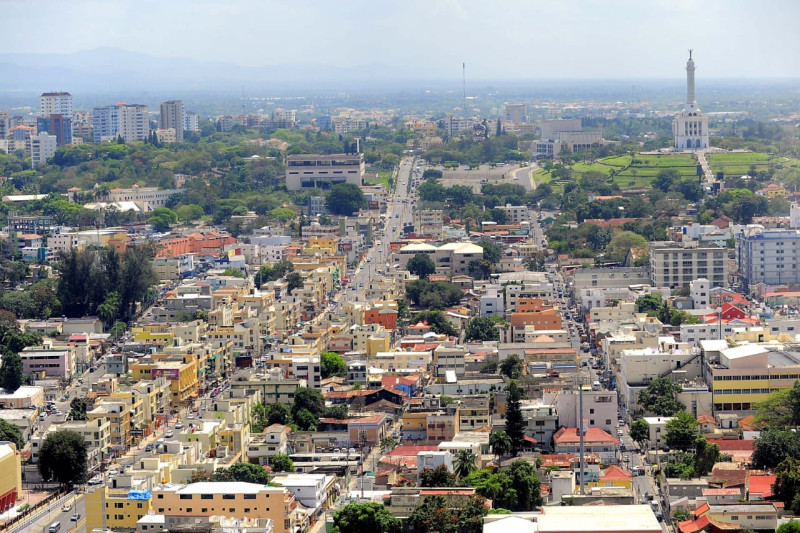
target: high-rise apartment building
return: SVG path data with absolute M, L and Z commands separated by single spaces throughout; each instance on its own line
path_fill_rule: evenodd
M 58 146 L 56 136 L 43 132 L 31 137 L 31 142 L 32 164 L 35 167 L 45 164 L 47 159 L 54 155 Z
M 160 106 L 159 129 L 175 129 L 175 138 L 177 142 L 183 141 L 183 134 L 185 122 L 185 115 L 183 102 L 178 100 L 163 102 Z
M 195 132 L 199 131 L 199 115 L 194 112 L 186 112 L 184 118 L 184 131 Z
M 126 141 L 134 141 L 146 139 L 150 131 L 148 109 L 145 105 L 121 103 L 113 106 L 97 107 L 93 109 L 93 138 L 94 142 L 112 141 L 119 137 Z
M 51 92 L 47 93 L 42 93 L 40 97 L 40 105 L 39 116 L 46 117 L 54 114 L 58 114 L 68 118 L 72 118 L 73 112 L 73 102 L 72 95 L 67 92 Z
M 713 287 L 726 287 L 728 283 L 728 264 L 727 249 L 714 246 L 699 246 L 692 242 L 688 243 L 677 243 L 669 241 L 650 243 L 650 272 L 652 285 L 656 287 L 688 288 L 691 282 L 700 278 L 708 279 Z
M 6 111 L 0 111 L 0 140 L 4 139 L 8 136 L 10 132 L 11 124 L 10 112 Z
M 754 284 L 762 283 L 771 285 L 800 284 L 800 270 L 797 265 L 800 260 L 800 230 L 794 229 L 767 229 L 759 225 L 750 225 L 743 231 L 735 235 L 736 241 L 736 255 L 739 278 L 745 291 L 749 291 Z
M 72 143 L 72 122 L 71 118 L 60 114 L 50 114 L 49 116 L 37 117 L 37 131 L 47 133 L 56 137 L 58 146 L 63 146 Z

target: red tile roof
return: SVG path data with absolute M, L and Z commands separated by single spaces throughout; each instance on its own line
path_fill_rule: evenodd
M 753 452 L 754 450 L 755 440 L 744 440 L 722 439 L 708 439 L 708 444 L 717 444 L 722 452 L 737 451 L 746 451 Z
M 417 385 L 419 381 L 419 375 L 410 375 L 408 376 L 382 376 L 382 385 L 385 387 L 391 387 L 397 385 L 406 385 L 410 386 Z
M 615 465 L 611 465 L 602 472 L 600 478 L 602 480 L 632 480 L 633 476 L 632 473 L 626 470 Z
M 584 444 L 598 443 L 618 444 L 619 440 L 600 428 L 594 427 L 589 427 L 584 435 Z M 563 427 L 554 434 L 553 439 L 555 444 L 574 444 L 580 442 L 580 437 L 577 428 L 569 428 Z
M 764 500 L 773 497 L 773 491 L 772 486 L 776 480 L 776 475 L 757 475 L 751 474 L 748 479 L 749 491 L 751 495 L 756 494 L 760 494 Z
M 702 414 L 697 417 L 698 422 L 702 424 L 715 424 L 715 419 L 711 416 L 706 414 Z

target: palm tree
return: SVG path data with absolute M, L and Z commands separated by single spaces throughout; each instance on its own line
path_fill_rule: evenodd
M 511 445 L 510 438 L 506 432 L 502 431 L 495 431 L 490 434 L 489 443 L 495 455 L 499 458 L 509 452 Z
M 457 452 L 453 462 L 454 474 L 460 479 L 461 479 L 469 475 L 472 471 L 476 469 L 476 464 L 477 456 L 469 449 L 462 449 Z

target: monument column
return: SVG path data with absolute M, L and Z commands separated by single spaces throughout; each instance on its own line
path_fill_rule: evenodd
M 692 51 L 690 48 L 689 52 L 690 56 L 687 62 L 686 70 L 687 72 L 687 104 L 691 106 L 691 105 L 695 103 L 695 67 L 694 62 L 692 58 Z

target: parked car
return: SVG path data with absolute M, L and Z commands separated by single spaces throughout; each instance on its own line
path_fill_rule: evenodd
M 147 444 L 145 448 L 145 451 L 148 452 L 152 452 L 153 450 L 153 445 L 151 444 Z
M 90 479 L 89 479 L 87 483 L 89 485 L 98 485 L 103 483 L 102 479 L 98 477 L 94 477 Z

